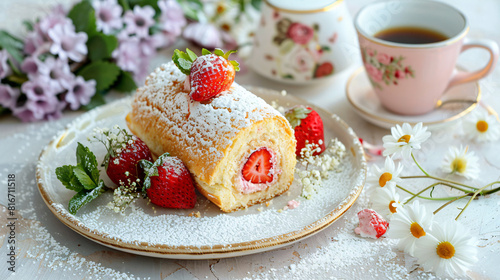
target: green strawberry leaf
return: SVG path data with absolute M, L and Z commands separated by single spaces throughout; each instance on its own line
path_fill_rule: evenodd
M 73 172 L 75 176 L 81 184 L 87 190 L 91 190 L 95 188 L 97 186 L 85 171 L 81 165 L 77 165 L 73 170 Z
M 196 60 L 197 56 L 195 53 L 190 50 L 191 49 L 186 48 L 186 52 L 192 62 L 194 62 Z
M 87 204 L 99 196 L 106 191 L 107 187 L 105 186 L 103 181 L 101 180 L 96 188 L 93 189 L 89 191 L 87 190 L 83 190 L 74 195 L 69 202 L 68 208 L 70 213 L 74 215 L 75 215 L 78 210 L 83 206 Z
M 202 50 L 202 55 L 205 55 L 212 54 L 210 51 L 204 48 Z
M 112 84 L 114 84 L 120 73 L 120 68 L 115 64 L 108 62 L 100 61 L 96 61 L 87 65 L 78 72 L 78 75 L 82 76 L 85 80 L 89 80 L 94 79 L 96 82 L 96 90 L 99 91 L 107 90 Z
M 297 106 L 287 111 L 285 114 L 286 119 L 288 120 L 293 129 L 295 129 L 295 127 L 299 126 L 301 122 L 301 120 L 306 118 L 312 110 L 309 109 L 305 107 L 299 106 Z
M 193 61 L 189 55 L 190 54 L 184 53 L 184 52 L 177 49 L 174 52 L 172 59 L 175 64 L 179 69 L 180 71 L 186 75 L 189 75 L 191 70 L 191 66 Z
M 56 175 L 59 180 L 67 189 L 72 190 L 78 192 L 82 191 L 84 189 L 83 185 L 80 184 L 77 179 L 73 172 L 74 167 L 76 166 L 67 165 L 63 165 L 65 166 L 57 167 L 56 170 Z
M 233 60 L 229 61 L 233 66 L 235 70 L 236 71 L 240 71 L 239 63 L 236 61 Z
M 151 187 L 151 182 L 150 177 L 152 177 L 159 176 L 158 167 L 161 167 L 164 163 L 165 158 L 169 157 L 170 155 L 168 152 L 163 154 L 153 163 L 150 162 L 145 160 L 140 160 L 139 162 L 139 166 L 142 167 L 145 172 L 145 176 L 144 180 L 143 189 L 142 191 L 144 192 L 149 188 Z
M 98 169 L 98 163 L 94 154 L 90 150 L 89 148 L 85 146 L 78 142 L 78 144 L 76 152 L 77 164 L 82 167 L 82 169 L 94 183 L 94 188 L 98 184 L 99 178 L 100 173 Z
M 82 1 L 77 4 L 72 8 L 68 14 L 68 16 L 72 21 L 75 27 L 75 32 L 83 32 L 87 33 L 89 37 L 97 33 L 97 27 L 95 13 L 94 9 L 89 1 Z
M 114 89 L 121 92 L 125 92 L 126 93 L 131 92 L 137 89 L 137 85 L 136 84 L 131 73 L 127 71 L 122 70 L 116 82 L 113 86 Z
M 225 57 L 225 56 L 224 51 L 218 48 L 214 50 L 214 54 L 218 55 L 219 56 L 224 57 L 227 59 L 227 57 Z
M 115 36 L 111 35 L 107 35 L 100 33 L 98 33 L 88 39 L 87 43 L 88 51 L 88 56 L 91 61 L 96 61 L 104 59 L 108 59 L 112 57 L 112 52 L 117 48 L 118 44 L 118 40 Z

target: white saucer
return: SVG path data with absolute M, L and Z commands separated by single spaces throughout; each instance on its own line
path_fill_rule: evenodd
M 346 85 L 346 92 L 347 98 L 352 106 L 359 115 L 369 122 L 378 126 L 385 128 L 391 128 L 397 124 L 408 123 L 412 125 L 421 122 L 426 126 L 434 128 L 443 124 L 451 122 L 460 118 L 471 112 L 477 105 L 481 97 L 481 92 L 478 82 L 470 82 L 453 87 L 444 94 L 438 103 L 443 105 L 429 113 L 423 115 L 411 116 L 399 115 L 387 110 L 382 106 L 373 89 L 366 73 L 364 67 L 360 67 L 350 77 Z

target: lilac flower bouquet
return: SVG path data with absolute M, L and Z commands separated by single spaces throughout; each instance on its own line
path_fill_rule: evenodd
M 188 41 L 207 48 L 225 47 L 228 42 L 232 43 L 231 47 L 236 46 L 230 34 L 223 30 L 221 26 L 215 27 L 210 19 L 218 19 L 223 14 L 227 14 L 228 7 L 239 7 L 240 13 L 235 13 L 239 18 L 245 10 L 240 7 L 260 4 L 260 0 L 238 0 L 213 2 L 209 5 L 209 1 L 189 0 L 82 0 L 67 11 L 59 5 L 43 18 L 39 19 L 35 22 L 25 22 L 28 32 L 24 39 L 20 39 L 4 31 L 0 31 L 0 114 L 10 113 L 25 122 L 58 119 L 64 110 L 90 109 L 104 103 L 104 95 L 111 90 L 122 92 L 130 92 L 136 89 L 136 84 L 141 83 L 147 74 L 151 58 L 155 56 L 158 49 L 170 46 L 182 36 Z M 204 32 L 206 28 L 214 29 L 210 32 Z M 207 6 L 215 7 L 210 10 Z

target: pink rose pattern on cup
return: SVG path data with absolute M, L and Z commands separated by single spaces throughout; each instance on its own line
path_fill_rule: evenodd
M 314 79 L 332 75 L 335 69 L 333 63 L 323 60 L 323 53 L 332 51 L 328 45 L 321 45 L 318 41 L 319 24 L 315 24 L 311 26 L 298 22 L 293 22 L 288 18 L 272 17 L 275 22 L 276 34 L 273 39 L 273 43 L 279 47 L 280 54 L 289 58 L 281 60 L 270 55 L 266 55 L 266 59 L 276 61 L 277 69 L 272 71 L 272 75 L 277 75 L 287 79 L 295 79 L 294 73 L 304 73 L 309 74 L 305 79 Z M 337 37 L 335 32 L 331 37 L 330 43 L 334 44 Z
M 382 89 L 381 83 L 385 83 L 386 86 L 397 85 L 399 80 L 404 79 L 409 77 L 414 78 L 415 73 L 411 66 L 405 66 L 401 63 L 405 58 L 402 56 L 396 57 L 383 53 L 377 53 L 377 50 L 373 50 L 369 48 L 362 48 L 362 57 L 365 69 L 373 86 L 377 88 Z

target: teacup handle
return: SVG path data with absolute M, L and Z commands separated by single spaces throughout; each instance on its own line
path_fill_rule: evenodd
M 486 66 L 479 70 L 472 72 L 459 71 L 455 70 L 455 72 L 451 78 L 448 85 L 448 89 L 451 87 L 456 85 L 473 81 L 480 79 L 486 76 L 493 71 L 499 57 L 499 46 L 495 41 L 486 39 L 471 39 L 465 38 L 461 51 L 462 52 L 471 48 L 477 48 L 475 47 L 486 49 L 490 53 L 490 57 L 489 61 Z

